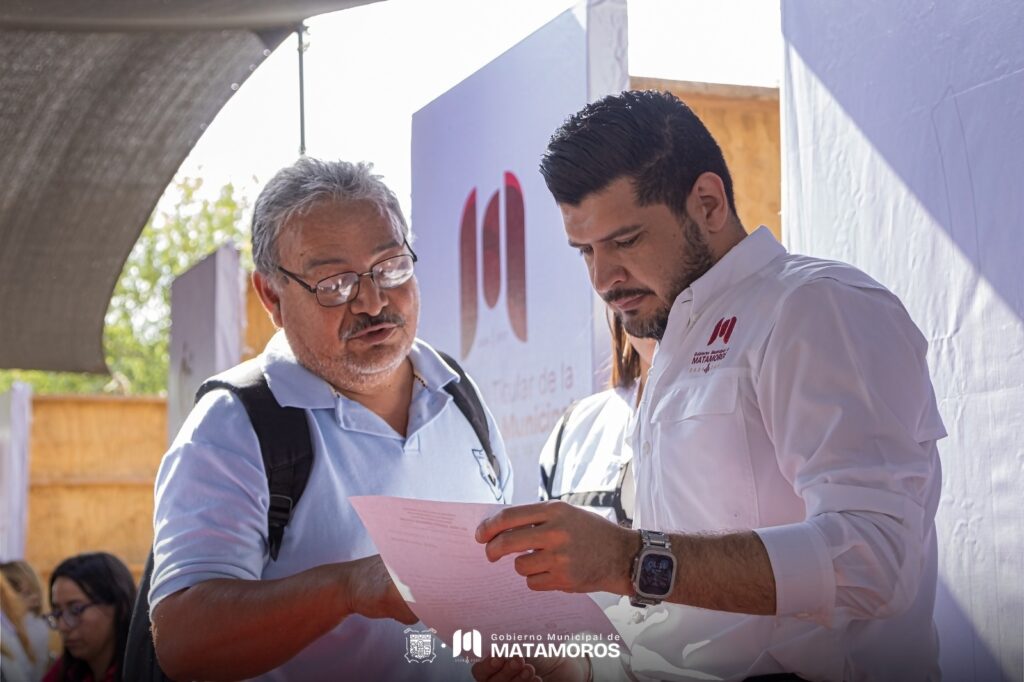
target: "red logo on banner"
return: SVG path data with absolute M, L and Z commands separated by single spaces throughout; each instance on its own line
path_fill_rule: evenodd
M 483 297 L 488 307 L 493 309 L 497 304 L 502 285 L 500 203 L 500 191 L 495 191 L 490 198 L 484 211 L 482 230 L 478 230 L 476 192 L 475 187 L 470 193 L 464 205 L 460 230 L 461 314 L 461 352 L 463 359 L 467 356 L 475 340 L 478 318 L 478 235 L 482 243 L 481 270 Z M 522 189 L 514 174 L 507 171 L 504 175 L 505 205 L 505 276 L 506 298 L 510 323 L 515 336 L 523 341 L 527 341 L 525 255 L 525 215 Z
M 728 344 L 729 340 L 737 322 L 737 318 L 735 316 L 727 319 L 725 318 L 720 319 L 716 325 L 707 345 L 712 345 L 718 338 L 722 339 L 724 343 Z

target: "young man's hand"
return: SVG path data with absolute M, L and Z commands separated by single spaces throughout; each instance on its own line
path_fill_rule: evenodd
M 558 501 L 546 502 L 508 507 L 481 522 L 476 531 L 476 541 L 486 544 L 486 556 L 493 562 L 506 555 L 517 554 L 515 570 L 527 578 L 527 585 L 534 590 L 558 590 L 566 592 L 592 592 L 603 591 L 623 595 L 632 593 L 631 576 L 632 561 L 641 548 L 639 533 L 624 528 L 592 512 Z

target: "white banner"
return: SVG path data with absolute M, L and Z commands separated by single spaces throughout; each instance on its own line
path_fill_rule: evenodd
M 15 382 L 9 391 L 0 395 L 0 561 L 9 561 L 24 558 L 28 513 L 28 501 L 30 470 L 29 450 L 32 414 L 32 389 L 27 383 Z
M 627 87 L 625 1 L 592 1 L 565 12 L 414 115 L 412 142 L 412 221 L 419 260 L 417 271 L 423 299 L 419 335 L 459 359 L 478 383 L 499 424 L 516 472 L 514 502 L 537 500 L 539 450 L 567 404 L 600 388 L 595 366 L 604 367 L 610 354 L 604 311 L 595 316 L 595 299 L 580 257 L 567 246 L 559 212 L 538 171 L 539 160 L 554 129 L 589 100 Z
M 171 328 L 169 349 L 170 359 L 168 387 L 168 441 L 172 441 L 193 406 L 195 392 L 205 379 L 239 363 L 241 359 L 244 318 L 246 309 L 244 294 L 244 274 L 241 268 L 237 249 L 232 245 L 224 245 L 174 280 L 171 293 Z
M 1019 0 L 992 0 L 982 3 L 936 3 L 926 0 L 813 3 L 785 0 L 782 5 L 786 45 L 783 101 L 783 236 L 793 251 L 843 260 L 859 266 L 898 294 L 930 343 L 929 364 L 949 438 L 939 443 L 945 479 L 937 520 L 940 553 L 936 617 L 944 679 L 957 681 L 1024 680 L 1024 497 L 1024 284 L 1021 239 L 1024 217 L 1024 17 Z

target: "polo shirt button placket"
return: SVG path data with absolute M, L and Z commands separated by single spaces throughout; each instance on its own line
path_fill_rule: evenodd
M 403 447 L 403 451 L 406 453 L 419 453 L 420 449 L 419 438 L 419 434 L 417 433 L 405 439 Z

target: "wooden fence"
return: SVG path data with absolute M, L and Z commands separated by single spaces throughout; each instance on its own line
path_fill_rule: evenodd
M 30 444 L 30 483 L 26 556 L 45 580 L 62 559 L 81 552 L 106 550 L 122 559 L 138 578 L 142 571 L 152 538 L 153 484 L 158 465 L 166 447 L 166 401 L 161 398 L 123 398 L 99 396 L 33 396 Z

